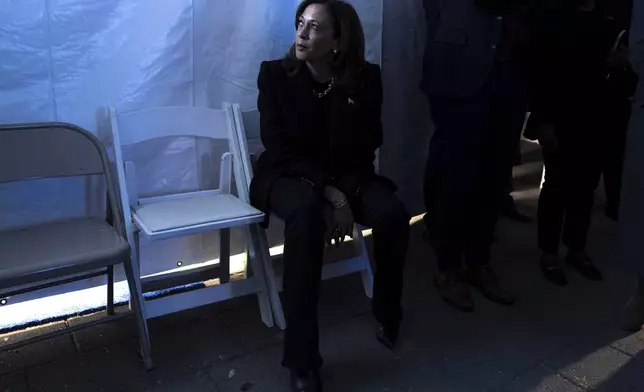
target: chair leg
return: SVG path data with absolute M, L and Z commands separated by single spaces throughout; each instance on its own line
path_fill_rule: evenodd
M 220 283 L 224 284 L 230 282 L 230 229 L 222 229 L 219 231 L 220 239 Z
M 251 225 L 251 235 L 252 243 L 255 248 L 255 258 L 262 269 L 270 303 L 274 324 L 282 330 L 286 330 L 286 322 L 279 293 L 279 289 L 276 276 L 271 259 L 268 243 L 265 232 L 259 225 Z M 253 271 L 259 267 L 253 266 Z
M 258 250 L 258 244 L 253 225 L 244 227 L 246 236 L 248 252 L 248 258 L 252 271 L 252 277 L 250 278 L 256 282 L 256 294 L 258 299 L 262 321 L 269 327 L 275 326 L 272 310 L 268 287 L 266 281 L 264 268 L 261 261 L 261 254 Z
M 132 270 L 135 278 L 139 283 L 139 287 L 142 292 L 142 285 L 140 281 L 141 274 L 140 267 L 140 239 L 138 231 L 134 231 L 132 235 L 133 239 L 133 244 L 131 244 L 131 260 Z M 128 305 L 130 310 L 134 311 L 133 307 L 133 303 L 131 300 Z M 131 287 L 130 290 L 131 293 Z
M 127 261 L 124 266 L 130 293 L 130 306 L 135 315 L 140 342 L 140 351 L 143 361 L 145 369 L 150 371 L 154 367 L 151 354 L 151 347 L 147 322 L 147 318 L 145 312 L 145 304 L 141 289 L 140 279 L 138 279 L 136 270 L 133 268 L 133 264 L 131 261 Z
M 154 367 L 151 354 L 151 348 L 145 308 L 145 301 L 142 292 L 142 287 L 140 265 L 140 240 L 139 231 L 133 232 L 133 239 L 134 245 L 131 250 L 132 256 L 124 266 L 130 294 L 129 308 L 134 312 L 136 320 L 140 341 L 140 348 L 141 354 L 146 370 L 150 370 Z
M 362 233 L 361 228 L 356 225 L 354 229 L 354 241 L 356 241 L 356 245 L 360 251 L 361 258 L 364 262 L 364 268 L 361 273 L 364 287 L 365 293 L 368 298 L 373 298 L 373 288 L 374 276 L 366 244 L 366 241 Z
M 106 307 L 107 315 L 115 315 L 114 304 L 114 266 L 107 266 L 107 303 Z

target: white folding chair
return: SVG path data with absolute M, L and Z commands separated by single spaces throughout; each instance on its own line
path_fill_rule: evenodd
M 324 280 L 359 272 L 361 273 L 365 291 L 367 296 L 371 298 L 373 294 L 373 272 L 367 249 L 366 242 L 362 232 L 363 228 L 355 224 L 352 243 L 355 256 L 330 263 L 325 263 L 323 267 L 322 278 Z M 233 104 L 237 133 L 242 157 L 247 190 L 253 177 L 251 158 L 248 148 L 248 140 L 260 139 L 260 126 L 259 111 L 256 109 L 246 111 L 242 111 L 238 104 Z M 267 274 L 267 279 L 277 285 L 278 289 L 282 291 L 282 277 L 278 277 L 274 278 Z M 273 302 L 273 307 L 281 306 L 280 304 Z M 266 253 L 269 258 L 267 246 L 266 247 Z M 265 242 L 265 232 L 262 236 Z M 272 216 L 271 219 L 280 219 Z
M 136 270 L 140 279 L 140 254 L 139 237 L 151 242 L 211 231 L 219 230 L 221 239 L 220 266 L 225 267 L 219 285 L 207 285 L 203 288 L 147 300 L 147 319 L 179 311 L 250 294 L 257 294 L 263 322 L 270 327 L 274 325 L 270 297 L 264 276 L 263 255 L 254 227 L 264 220 L 264 213 L 250 206 L 246 191 L 239 192 L 239 198 L 231 194 L 232 168 L 235 172 L 235 182 L 238 190 L 245 190 L 243 166 L 236 138 L 232 109 L 229 104 L 224 104 L 222 110 L 192 107 L 163 107 L 118 114 L 114 108 L 110 108 L 110 113 L 120 194 L 122 205 L 130 207 L 124 209 L 127 237 L 132 247 Z M 221 156 L 221 172 L 219 189 L 182 193 L 159 197 L 141 198 L 137 191 L 137 180 L 134 162 L 123 160 L 122 148 L 128 146 L 134 147 L 142 142 L 165 137 L 181 137 L 185 136 L 207 138 L 211 140 L 226 140 L 230 150 Z M 229 235 L 228 230 L 234 227 L 244 228 L 253 274 L 245 279 L 228 282 Z

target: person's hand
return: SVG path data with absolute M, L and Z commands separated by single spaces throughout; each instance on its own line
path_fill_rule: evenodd
M 325 219 L 327 230 L 325 234 L 325 244 L 331 246 L 335 241 L 335 246 L 338 247 L 342 244 L 347 236 L 352 237 L 354 218 L 353 214 L 348 204 L 339 208 L 335 208 L 329 204 L 325 211 Z
M 354 217 L 351 208 L 347 202 L 345 205 L 339 208 L 333 208 L 333 221 L 335 225 L 335 229 L 329 238 L 335 241 L 335 246 L 340 246 L 344 241 L 347 236 L 352 236 L 353 227 L 354 223 Z
M 337 247 L 344 242 L 345 236 L 351 236 L 354 222 L 354 217 L 349 204 L 344 194 L 336 188 L 328 186 L 324 190 L 325 198 L 331 203 L 325 212 L 327 231 L 325 237 L 326 243 L 330 245 L 334 240 Z
M 539 143 L 542 146 L 546 148 L 554 148 L 558 147 L 558 142 L 555 133 L 554 127 L 550 124 L 543 124 L 538 126 L 537 132 Z

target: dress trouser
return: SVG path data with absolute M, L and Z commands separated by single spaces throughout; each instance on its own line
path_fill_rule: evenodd
M 437 252 L 439 268 L 442 272 L 461 270 L 463 261 L 470 265 L 480 265 L 489 263 L 491 246 L 501 204 L 507 198 L 509 174 L 515 157 L 526 112 L 526 101 L 524 84 L 512 62 L 497 62 L 487 82 L 475 96 L 461 98 L 429 96 L 433 119 L 436 129 L 432 139 L 425 173 L 424 190 L 427 211 L 425 223 L 430 233 Z
M 285 221 L 284 278 L 284 307 L 287 324 L 284 348 L 283 366 L 295 371 L 317 369 L 323 364 L 319 349 L 318 308 L 319 286 L 323 261 L 325 225 L 324 214 L 327 203 L 307 182 L 293 178 L 282 178 L 275 182 L 270 193 L 269 204 L 271 212 Z M 403 267 L 409 240 L 409 215 L 402 203 L 387 187 L 377 182 L 363 185 L 359 196 L 350 203 L 357 223 L 373 228 L 374 249 L 376 264 L 374 283 L 373 310 L 376 319 L 383 324 L 398 323 L 402 317 L 401 301 L 403 282 Z
M 503 194 L 501 204 L 501 208 L 509 208 L 514 207 L 515 203 L 512 193 L 514 190 L 514 179 L 513 172 L 514 166 L 517 166 L 521 164 L 522 156 L 522 152 L 519 144 L 520 144 L 521 135 L 519 135 L 519 141 L 518 146 L 512 166 L 507 169 L 507 173 L 506 190 Z
M 606 144 L 604 157 L 603 175 L 607 204 L 611 208 L 618 208 L 620 203 L 621 195 L 623 167 L 624 157 L 626 145 L 626 136 L 631 115 L 631 102 L 628 100 L 620 100 L 616 97 L 616 102 L 610 103 L 608 117 L 608 128 L 605 130 L 606 134 L 605 140 Z
M 601 136 L 603 120 L 601 116 L 593 116 L 591 106 L 587 110 L 568 108 L 567 114 L 560 117 L 553 123 L 559 144 L 556 148 L 543 147 L 543 153 L 545 168 L 545 180 L 539 199 L 538 224 L 538 236 L 539 246 L 544 253 L 557 254 L 561 242 L 569 248 L 576 250 L 585 250 L 594 202 L 594 193 L 599 184 L 603 163 L 603 143 L 605 138 Z

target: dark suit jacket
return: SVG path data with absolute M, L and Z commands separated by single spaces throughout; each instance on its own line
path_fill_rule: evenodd
M 383 136 L 381 119 L 382 89 L 380 67 L 370 63 L 363 73 L 359 87 L 352 91 L 338 84 L 334 86 L 329 95 L 328 131 L 323 136 L 311 131 L 320 103 L 313 93 L 313 80 L 307 68 L 303 66 L 298 73 L 292 76 L 287 73 L 282 60 L 262 62 L 258 80 L 261 137 L 265 150 L 258 160 L 250 190 L 251 202 L 258 210 L 269 211 L 268 200 L 273 182 L 282 177 L 300 178 L 321 193 L 326 185 L 334 185 L 350 198 L 357 196 L 362 184 L 371 181 L 382 181 L 394 188 L 391 182 L 375 174 L 374 164 L 375 152 L 382 144 Z M 328 163 L 320 160 L 320 148 L 328 149 Z
M 420 88 L 427 94 L 456 98 L 465 98 L 477 94 L 488 79 L 498 56 L 498 51 L 501 47 L 504 24 L 508 22 L 508 17 L 524 25 L 525 33 L 529 33 L 534 0 L 423 0 L 427 29 L 427 39 L 423 62 L 423 77 Z M 523 53 L 515 53 L 519 61 L 523 62 Z M 537 0 L 538 4 L 548 0 Z
M 423 0 L 428 31 L 423 66 L 423 78 L 421 88 L 426 94 L 455 97 L 468 97 L 477 93 L 482 87 L 491 72 L 496 56 L 496 50 L 501 38 L 502 22 L 495 13 L 484 10 L 475 5 L 475 0 Z
M 579 116 L 581 112 L 585 118 L 603 113 L 614 104 L 619 105 L 626 100 L 630 94 L 628 84 L 634 82 L 624 79 L 623 84 L 617 80 L 620 74 L 626 78 L 631 77 L 625 72 L 612 72 L 612 79 L 607 82 L 607 75 L 612 71 L 607 66 L 605 61 L 620 31 L 616 23 L 608 14 L 604 8 L 599 6 L 592 12 L 578 12 L 575 6 L 568 4 L 546 10 L 541 17 L 539 34 L 532 52 L 531 71 L 531 116 L 525 136 L 531 139 L 536 139 L 538 125 L 544 123 L 552 124 L 570 116 Z M 555 130 L 568 134 L 572 130 L 561 127 Z

